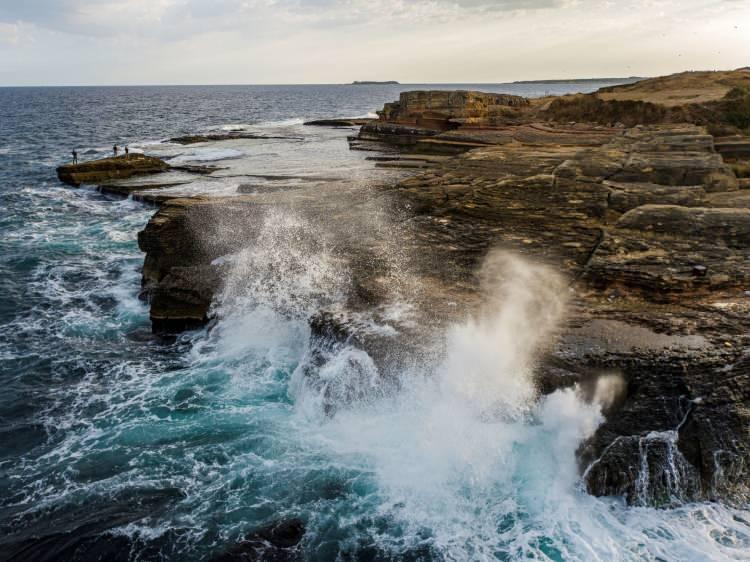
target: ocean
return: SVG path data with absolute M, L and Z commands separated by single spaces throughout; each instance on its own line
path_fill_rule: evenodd
M 223 169 L 209 177 L 179 176 L 168 190 L 185 194 L 232 195 L 239 188 L 293 190 L 303 185 L 345 182 L 360 190 L 397 179 L 399 172 L 375 167 L 364 152 L 349 151 L 346 138 L 353 131 L 302 126 L 306 119 L 367 116 L 406 89 L 461 88 L 535 96 L 597 89 L 596 82 L 492 85 L 232 86 L 0 88 L 0 560 L 211 560 L 260 527 L 279 520 L 301 519 L 306 530 L 299 547 L 301 560 L 643 560 L 694 561 L 750 559 L 750 511 L 707 503 L 660 509 L 626 506 L 621 498 L 593 498 L 581 489 L 574 449 L 602 421 L 599 412 L 562 390 L 522 409 L 510 401 L 506 417 L 481 416 L 475 394 L 507 391 L 495 381 L 478 380 L 472 393 L 464 389 L 462 366 L 486 352 L 480 326 L 457 326 L 447 335 L 449 358 L 430 378 L 403 373 L 402 392 L 326 415 L 299 378 L 309 339 L 307 316 L 314 309 L 320 287 L 336 288 L 335 255 L 306 253 L 307 246 L 294 246 L 302 227 L 286 216 L 266 225 L 271 234 L 285 229 L 295 235 L 283 239 L 269 234 L 268 248 L 253 255 L 259 272 L 283 250 L 285 264 L 293 261 L 285 282 L 271 288 L 245 282 L 242 306 L 225 307 L 213 329 L 194 330 L 168 342 L 151 335 L 147 305 L 138 298 L 143 257 L 135 239 L 156 209 L 138 202 L 58 183 L 54 170 L 76 149 L 82 160 L 108 156 L 114 143 L 180 163 L 217 165 Z M 276 137 L 184 146 L 162 141 L 178 135 L 238 130 Z M 293 297 L 304 305 L 281 315 L 266 303 Z M 330 366 L 332 377 L 345 375 L 351 362 L 343 360 Z

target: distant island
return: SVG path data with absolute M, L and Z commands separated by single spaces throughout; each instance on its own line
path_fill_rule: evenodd
M 355 81 L 350 85 L 397 85 L 400 83 L 397 81 Z
M 569 79 L 561 79 L 557 80 L 553 79 L 536 80 L 516 81 L 512 82 L 515 84 L 549 84 L 554 83 L 558 84 L 562 83 L 567 84 L 596 83 L 609 82 L 613 83 L 634 82 L 645 79 L 642 77 L 630 76 L 632 77 L 608 78 L 591 78 Z

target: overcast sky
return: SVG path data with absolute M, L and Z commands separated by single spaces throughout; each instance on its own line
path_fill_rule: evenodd
M 693 69 L 727 69 L 750 65 L 750 0 L 208 0 L 0 0 L 0 85 L 143 84 L 345 83 L 354 80 L 396 80 L 406 83 L 433 82 L 501 82 L 526 79 L 650 75 Z

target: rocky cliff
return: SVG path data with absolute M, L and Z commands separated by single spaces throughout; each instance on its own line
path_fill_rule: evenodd
M 298 195 L 272 194 L 224 199 L 185 199 L 166 201 L 138 238 L 145 253 L 144 290 L 151 297 L 154 330 L 168 332 L 202 324 L 212 315 L 211 302 L 226 285 L 226 256 L 256 242 L 268 209 L 293 209 L 317 233 L 325 232 L 339 262 L 352 278 L 348 292 L 335 302 L 310 313 L 311 352 L 303 371 L 313 384 L 326 385 L 318 374 L 338 345 L 354 345 L 365 349 L 377 364 L 383 381 L 412 361 L 425 361 L 419 350 L 436 345 L 429 337 L 479 305 L 477 268 L 490 250 L 499 247 L 553 266 L 568 278 L 571 304 L 568 320 L 535 368 L 539 393 L 577 384 L 582 393 L 613 373 L 622 378 L 624 388 L 606 410 L 606 422 L 578 451 L 584 483 L 593 495 L 622 495 L 632 504 L 666 506 L 702 498 L 745 503 L 750 497 L 746 467 L 750 461 L 750 258 L 750 202 L 743 177 L 746 136 L 716 138 L 695 124 L 664 123 L 631 127 L 533 120 L 552 106 L 508 96 L 481 95 L 471 92 L 405 93 L 397 104 L 387 104 L 376 123 L 364 123 L 351 148 L 384 141 L 400 146 L 401 155 L 379 157 L 378 165 L 413 167 L 415 174 L 399 183 L 361 192 L 335 190 Z M 329 410 L 363 392 L 354 375 L 351 383 L 326 396 Z M 407 323 L 388 314 L 389 305 L 406 300 L 413 309 Z M 586 114 L 584 121 L 597 121 L 601 114 Z M 387 324 L 389 330 L 373 330 L 372 325 Z M 387 217 L 373 226 L 373 215 Z

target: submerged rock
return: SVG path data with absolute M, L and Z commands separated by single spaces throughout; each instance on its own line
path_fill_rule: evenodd
M 306 529 L 304 522 L 300 519 L 295 518 L 275 522 L 259 529 L 249 535 L 226 552 L 214 558 L 212 562 L 289 562 L 302 560 L 301 554 L 296 547 L 303 539 Z
M 132 154 L 84 162 L 77 164 L 67 164 L 57 168 L 57 174 L 60 181 L 76 187 L 82 184 L 97 184 L 116 179 L 123 179 L 139 175 L 159 173 L 167 170 L 171 167 L 161 159 L 141 154 L 134 153 Z
M 188 135 L 170 138 L 167 142 L 183 145 L 187 145 L 208 142 L 214 142 L 246 139 L 255 140 L 284 139 L 282 140 L 303 140 L 303 138 L 298 136 L 263 135 L 263 134 L 243 132 L 229 132 L 227 133 L 215 133 Z
M 306 126 L 337 127 L 343 127 L 347 128 L 352 127 L 358 127 L 369 124 L 377 120 L 376 119 L 366 118 L 341 118 L 337 119 L 325 119 L 308 121 L 303 123 Z

